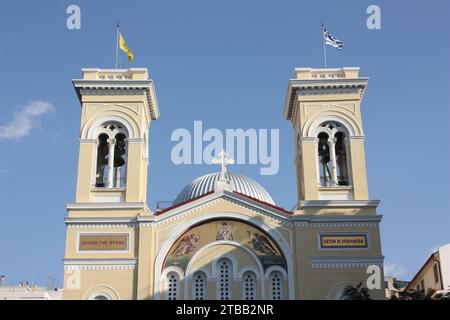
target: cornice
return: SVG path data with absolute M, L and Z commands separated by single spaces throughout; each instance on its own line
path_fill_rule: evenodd
M 325 257 L 312 257 L 309 259 L 311 268 L 325 269 L 332 268 L 367 268 L 368 266 L 375 265 L 382 267 L 384 260 L 384 256 L 371 256 L 363 257 L 365 256 L 345 257 L 339 257 L 327 256 Z
M 100 203 L 91 202 L 89 203 L 74 203 L 66 205 L 67 210 L 73 211 L 94 210 L 119 210 L 134 209 L 138 210 L 143 209 L 148 209 L 145 202 L 122 202 Z
M 153 80 L 92 80 L 74 79 L 73 83 L 79 99 L 81 103 L 82 101 L 81 97 L 84 95 L 121 95 L 125 94 L 128 95 L 145 94 L 147 98 L 147 101 L 152 121 L 159 119 L 159 109 Z
M 314 208 L 318 207 L 323 208 L 377 208 L 381 200 L 307 200 L 305 201 L 300 201 L 300 208 Z
M 64 259 L 63 262 L 65 270 L 132 270 L 136 268 L 137 264 L 137 259 Z
M 362 77 L 364 78 L 352 79 L 344 79 L 340 78 L 334 79 L 304 79 L 306 80 L 293 79 L 289 80 L 288 91 L 286 97 L 284 112 L 284 117 L 288 120 L 292 120 L 292 117 L 295 105 L 296 99 L 299 96 L 319 95 L 342 94 L 358 94 L 362 98 L 369 78 Z

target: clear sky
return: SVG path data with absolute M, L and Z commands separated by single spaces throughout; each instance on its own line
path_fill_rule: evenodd
M 153 210 L 157 200 L 172 200 L 189 180 L 217 169 L 206 165 L 174 166 L 169 154 L 174 144 L 170 139 L 172 131 L 178 128 L 192 129 L 194 120 L 202 120 L 205 128 L 280 129 L 280 169 L 277 175 L 261 176 L 256 165 L 235 165 L 230 170 L 250 176 L 264 186 L 280 206 L 290 209 L 296 202 L 293 129 L 282 115 L 287 85 L 295 67 L 323 67 L 321 25 L 323 21 L 330 31 L 345 44 L 342 52 L 328 47 L 329 67 L 360 66 L 362 75 L 371 77 L 362 108 L 366 139 L 366 152 L 370 197 L 382 200 L 379 212 L 382 216 L 382 245 L 389 273 L 408 279 L 415 273 L 434 248 L 450 241 L 449 147 L 450 47 L 448 39 L 450 3 L 446 1 L 263 1 L 211 0 L 171 1 L 3 1 L 0 10 L 0 202 L 0 274 L 5 274 L 8 282 L 31 281 L 33 271 L 37 281 L 44 285 L 51 276 L 62 284 L 62 260 L 64 252 L 66 203 L 74 201 L 78 155 L 80 107 L 70 79 L 79 78 L 83 67 L 110 68 L 114 66 L 116 21 L 121 20 L 123 33 L 136 58 L 132 67 L 148 67 L 156 86 L 162 117 L 151 125 L 148 203 Z M 381 31 L 366 28 L 367 8 L 372 3 L 381 7 Z M 66 8 L 73 3 L 81 7 L 81 30 L 68 30 Z M 121 62 L 127 66 L 124 55 Z

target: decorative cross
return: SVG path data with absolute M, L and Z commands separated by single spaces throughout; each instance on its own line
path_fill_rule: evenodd
M 218 154 L 218 158 L 213 159 L 211 163 L 213 164 L 220 165 L 221 165 L 221 177 L 224 178 L 225 178 L 225 173 L 227 172 L 226 167 L 227 165 L 236 163 L 235 162 L 234 159 L 231 158 L 230 155 L 225 152 L 226 151 L 222 149 L 222 151 Z

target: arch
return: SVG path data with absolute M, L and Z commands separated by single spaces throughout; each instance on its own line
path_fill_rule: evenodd
M 265 277 L 264 275 L 266 281 L 269 280 L 269 277 L 271 273 L 277 271 L 281 273 L 283 277 L 283 280 L 288 280 L 288 275 L 287 271 L 283 268 L 279 266 L 272 266 L 268 268 L 265 273 Z
M 285 285 L 284 284 L 285 280 L 282 273 L 278 270 L 274 270 L 270 272 L 268 276 L 269 280 L 268 281 L 270 290 L 269 295 L 270 293 L 270 299 L 273 300 L 283 300 L 284 298 Z
M 217 278 L 217 271 L 218 273 L 217 266 L 219 260 L 223 259 L 227 259 L 231 262 L 231 266 L 233 278 L 232 280 L 234 280 L 237 275 L 237 270 L 238 262 L 235 256 L 229 253 L 223 253 L 225 254 L 220 254 L 213 259 L 212 264 L 212 271 L 211 273 L 213 277 Z M 222 242 L 220 241 L 219 241 L 217 242 Z M 222 245 L 224 244 L 223 242 Z
M 234 277 L 235 273 L 234 271 L 236 267 L 236 261 L 232 261 L 230 258 L 231 255 L 222 255 L 216 258 L 213 263 L 213 269 L 215 265 L 215 272 L 212 273 L 216 276 L 216 300 L 232 300 L 233 298 Z
M 302 135 L 304 137 L 311 137 L 315 138 L 319 132 L 318 133 L 318 129 L 322 123 L 327 122 L 335 122 L 340 124 L 346 128 L 349 137 L 356 136 L 362 136 L 363 132 L 361 126 L 353 119 L 349 117 L 343 113 L 336 112 L 336 114 L 328 114 L 320 113 L 316 116 L 306 121 Z
M 172 271 L 167 273 L 165 280 L 166 300 L 179 300 L 180 298 L 180 284 L 181 280 L 179 274 L 176 272 Z
M 288 284 L 288 291 L 290 286 L 287 271 L 283 268 L 279 266 L 271 266 L 266 270 L 265 275 L 265 280 L 267 283 L 269 287 L 269 298 L 271 299 L 284 300 L 285 298 L 285 292 L 284 283 L 287 282 Z M 272 282 L 274 274 L 275 275 L 277 274 L 281 275 L 282 280 L 280 284 L 279 285 L 281 286 L 282 290 L 278 290 L 277 294 L 273 292 L 273 280 Z M 274 297 L 275 294 L 278 297 Z
M 256 300 L 257 298 L 257 282 L 258 280 L 257 275 L 254 271 L 248 270 L 250 271 L 245 271 L 242 276 L 242 294 L 243 300 Z
M 115 122 L 123 125 L 126 129 L 128 134 L 128 138 L 132 139 L 140 137 L 139 126 L 134 120 L 128 117 L 125 113 L 119 116 L 117 115 L 109 115 L 98 118 L 94 118 L 85 123 L 81 131 L 81 139 L 96 139 L 100 131 L 98 129 L 104 124 L 110 122 Z M 114 137 L 110 137 L 111 139 Z
M 208 296 L 208 291 L 207 278 L 208 280 L 207 274 L 203 271 L 197 271 L 193 274 L 192 279 L 193 279 L 192 284 L 192 299 L 197 300 L 206 300 Z
M 170 272 L 174 272 L 178 274 L 180 279 L 181 280 L 179 281 L 184 280 L 185 275 L 183 270 L 181 268 L 173 266 L 168 266 L 170 267 L 165 268 L 163 272 L 161 274 L 162 278 L 164 278 L 165 279 Z
M 263 266 L 258 258 L 254 252 L 247 247 L 238 242 L 227 240 L 220 240 L 211 243 L 199 249 L 194 255 L 191 259 L 186 269 L 186 277 L 189 283 L 191 283 L 193 275 L 198 271 L 202 271 L 206 273 L 209 279 L 216 280 L 216 272 L 217 274 L 216 265 L 217 261 L 222 257 L 229 258 L 233 263 L 233 276 L 235 280 L 242 280 L 243 274 L 247 271 L 251 271 L 255 273 L 257 277 L 257 281 L 264 278 L 264 270 Z M 250 266 L 245 266 L 238 270 L 238 262 L 235 256 L 229 253 L 221 254 L 216 256 L 211 263 L 212 265 L 212 269 L 211 273 L 207 268 L 201 268 L 193 269 L 193 266 L 198 258 L 209 248 L 221 245 L 230 245 L 234 246 L 243 250 L 252 257 L 256 264 L 257 268 Z M 263 300 L 265 296 L 265 285 L 263 280 L 261 283 L 261 296 Z M 187 296 L 187 289 L 188 285 L 186 282 L 185 287 L 185 293 Z
M 294 267 L 292 250 L 278 231 L 264 222 L 253 217 L 250 217 L 244 214 L 229 212 L 217 212 L 195 217 L 181 224 L 174 228 L 170 235 L 166 238 L 157 251 L 156 255 L 155 270 L 155 298 L 160 300 L 160 293 L 159 291 L 161 279 L 161 270 L 165 259 L 171 248 L 180 236 L 190 228 L 203 222 L 211 220 L 229 218 L 244 222 L 250 223 L 259 228 L 271 236 L 272 240 L 278 245 L 286 261 L 287 268 L 288 272 L 287 276 L 288 284 L 289 299 L 295 299 Z
M 120 300 L 120 298 L 116 290 L 109 286 L 103 285 L 95 285 L 97 286 L 93 286 L 87 290 L 86 291 L 82 297 L 82 300 L 100 300 L 100 299 L 94 299 L 101 296 L 107 299 L 108 300 Z M 101 300 L 105 300 L 106 299 L 102 299 Z
M 168 290 L 169 281 L 168 278 L 171 274 L 176 274 L 178 277 L 177 289 L 175 297 L 175 299 L 169 299 L 172 300 L 176 300 L 183 299 L 182 294 L 181 296 L 182 290 L 181 285 L 183 284 L 185 275 L 182 269 L 178 267 L 171 266 L 166 268 L 165 268 L 161 275 L 162 280 L 163 278 L 164 290 Z M 169 300 L 168 293 L 169 292 L 165 292 L 165 300 Z M 158 290 L 160 290 L 161 284 L 160 282 Z
M 241 268 L 238 273 L 238 279 L 242 280 L 245 273 L 248 272 L 253 272 L 256 276 L 257 280 L 263 279 L 264 277 L 264 271 L 262 270 L 258 270 L 252 266 L 245 266 Z
M 193 279 L 193 275 L 198 272 L 204 272 L 207 277 L 207 279 L 212 279 L 212 275 L 210 271 L 207 268 L 203 267 L 199 267 L 201 268 L 197 268 L 190 271 L 187 271 L 190 269 L 187 269 L 185 278 L 189 281 L 190 281 Z
M 341 281 L 339 282 L 338 282 L 332 286 L 327 295 L 327 300 L 341 300 L 342 298 L 343 291 L 346 286 L 353 286 L 357 284 L 357 282 L 351 281 Z

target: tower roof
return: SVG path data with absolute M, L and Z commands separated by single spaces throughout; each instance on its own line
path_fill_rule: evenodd
M 83 79 L 78 79 L 72 80 L 79 99 L 82 103 L 82 94 L 96 94 L 100 95 L 106 92 L 113 94 L 145 94 L 151 119 L 156 121 L 159 117 L 159 109 L 153 80 L 149 79 L 148 70 L 144 68 L 118 69 L 108 69 L 86 68 L 82 69 Z

